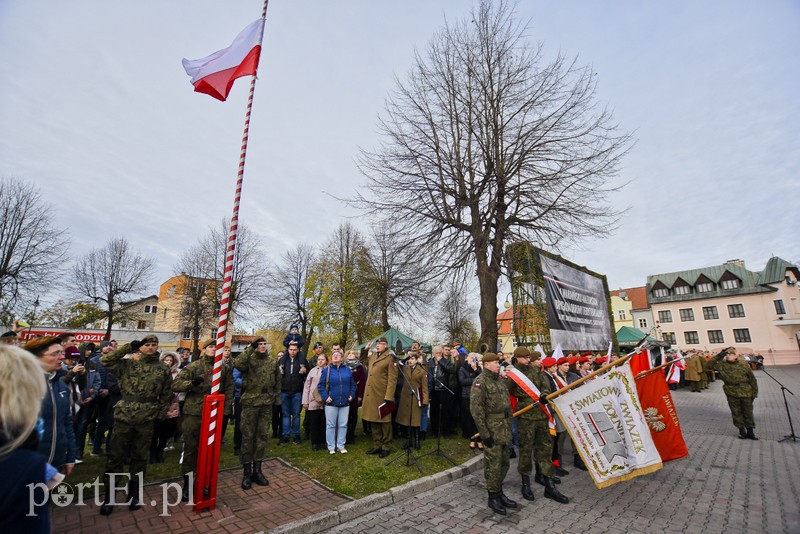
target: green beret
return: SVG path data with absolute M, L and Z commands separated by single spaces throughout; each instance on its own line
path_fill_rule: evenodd
M 488 353 L 484 353 L 482 360 L 484 364 L 490 362 L 494 362 L 499 361 L 499 358 L 497 354 L 492 352 L 486 352 Z
M 518 358 L 522 357 L 527 358 L 531 356 L 531 351 L 526 347 L 523 346 L 519 346 L 513 350 L 513 356 Z

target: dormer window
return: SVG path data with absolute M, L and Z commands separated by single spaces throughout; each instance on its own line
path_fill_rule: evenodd
M 698 283 L 696 286 L 696 293 L 710 292 L 714 291 L 714 284 L 710 282 L 704 282 L 702 283 Z
M 740 283 L 738 279 L 730 279 L 728 280 L 722 280 L 720 284 L 722 288 L 723 289 L 736 289 L 740 287 Z
M 682 285 L 678 286 L 675 286 L 673 289 L 675 295 L 685 295 L 691 293 L 691 288 L 687 285 Z

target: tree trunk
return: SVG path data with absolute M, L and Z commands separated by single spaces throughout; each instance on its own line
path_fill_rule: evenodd
M 109 298 L 108 303 L 107 320 L 107 324 L 105 336 L 105 340 L 111 340 L 111 332 L 113 324 L 114 314 L 114 300 Z

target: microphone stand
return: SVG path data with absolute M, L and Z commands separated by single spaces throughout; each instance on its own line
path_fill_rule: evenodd
M 777 442 L 782 442 L 790 439 L 794 442 L 797 442 L 797 437 L 794 432 L 793 425 L 790 412 L 787 401 L 786 392 L 787 392 L 794 396 L 794 393 L 787 388 L 779 381 L 762 367 L 762 371 L 780 386 L 786 410 L 787 415 L 789 422 L 791 434 L 785 436 Z
M 424 474 L 416 458 L 413 453 L 412 438 L 411 415 L 411 408 L 408 412 L 407 423 L 406 442 L 404 447 L 404 451 L 400 453 L 395 457 L 386 462 L 385 467 L 400 459 L 405 455 L 407 467 L 412 461 L 422 475 Z M 398 363 L 401 367 L 401 375 L 405 384 L 407 385 L 410 391 L 409 395 L 414 397 L 421 408 L 421 401 L 417 392 L 412 385 L 408 372 L 407 365 L 395 357 Z
M 441 449 L 441 438 L 443 422 L 442 419 L 442 403 L 440 397 L 438 408 L 438 418 L 437 441 L 437 445 L 436 449 L 419 457 L 422 458 L 433 455 L 445 458 L 451 462 L 454 466 L 458 465 L 457 462 Z M 442 381 L 434 377 L 435 382 L 452 395 L 455 396 L 454 392 L 447 387 Z

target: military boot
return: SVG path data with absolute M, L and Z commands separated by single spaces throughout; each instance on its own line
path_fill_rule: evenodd
M 754 428 L 747 428 L 746 431 L 746 437 L 749 439 L 754 440 L 758 440 L 758 439 L 754 433 Z
M 739 436 L 738 434 L 739 439 L 746 439 L 747 437 L 746 431 L 745 427 L 739 427 Z
M 529 501 L 534 501 L 535 496 L 531 489 L 530 484 L 530 475 L 521 475 L 522 479 L 522 489 L 521 491 L 523 498 Z
M 128 488 L 128 492 L 129 510 L 133 511 L 137 510 L 141 508 L 139 497 L 139 486 L 138 479 L 134 478 L 130 481 Z
M 509 498 L 504 493 L 501 488 L 500 497 L 500 501 L 503 506 L 507 508 L 517 508 L 517 502 L 514 501 Z
M 575 454 L 573 458 L 573 464 L 576 468 L 581 470 L 588 471 L 588 470 L 585 464 L 581 458 L 578 454 Z
M 268 486 L 269 482 L 262 472 L 261 461 L 253 461 L 252 481 L 261 486 Z
M 545 497 L 554 500 L 563 504 L 570 502 L 568 498 L 562 494 L 560 492 L 555 486 L 553 479 L 549 477 L 545 477 Z
M 104 482 L 105 490 L 104 499 L 102 504 L 99 510 L 101 515 L 105 516 L 110 515 L 113 511 L 114 507 L 111 503 L 112 497 L 110 477 L 104 474 L 103 478 Z
M 488 500 L 488 506 L 492 511 L 501 515 L 506 515 L 507 512 L 500 499 L 500 493 L 488 492 L 489 497 Z
M 241 484 L 242 489 L 246 490 L 250 490 L 252 487 L 252 464 L 248 463 L 243 465 L 243 476 Z
M 190 479 L 189 474 L 183 474 L 183 486 L 182 490 L 181 497 L 182 502 L 189 502 L 192 490 L 190 486 Z

